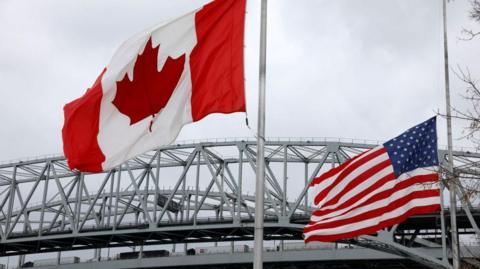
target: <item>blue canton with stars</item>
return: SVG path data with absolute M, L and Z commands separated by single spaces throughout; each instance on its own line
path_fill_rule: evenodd
M 393 167 L 394 172 L 397 177 L 402 174 L 413 170 L 417 168 L 424 167 L 437 166 L 438 164 L 437 144 L 436 121 L 436 117 L 434 117 L 408 130 L 402 134 L 390 140 L 383 144 L 387 151 Z

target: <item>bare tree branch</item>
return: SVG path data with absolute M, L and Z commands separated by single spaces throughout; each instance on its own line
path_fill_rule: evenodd
M 480 35 L 480 32 L 477 32 L 470 29 L 463 28 L 461 32 L 461 34 L 465 36 L 465 37 L 458 38 L 463 41 L 468 41 L 473 40 L 476 36 Z
M 473 20 L 477 22 L 480 22 L 480 0 L 472 0 L 471 3 L 472 8 L 470 12 L 469 17 Z M 475 31 L 471 29 L 469 29 L 463 28 L 461 32 L 465 37 L 458 38 L 461 40 L 466 41 L 470 41 L 477 37 L 478 36 L 480 36 L 480 31 Z

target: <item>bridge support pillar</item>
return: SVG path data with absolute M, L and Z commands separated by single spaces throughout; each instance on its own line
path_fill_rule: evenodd
M 143 250 L 144 246 L 143 243 L 142 243 L 139 248 L 139 252 L 138 259 L 142 259 L 143 255 Z
M 95 249 L 94 252 L 94 260 L 96 261 L 100 261 L 101 259 L 101 249 Z
M 25 262 L 25 255 L 19 255 L 18 258 L 18 263 L 17 267 L 19 268 L 23 267 L 22 266 Z

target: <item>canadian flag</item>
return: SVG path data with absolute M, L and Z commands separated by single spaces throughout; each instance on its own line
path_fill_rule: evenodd
M 70 168 L 88 172 L 97 172 L 110 169 L 137 155 L 174 141 L 185 124 L 197 121 L 212 113 L 245 112 L 243 49 L 244 41 L 245 0 L 216 0 L 195 11 L 168 22 L 162 23 L 127 40 L 116 52 L 109 63 L 92 86 L 83 96 L 65 105 L 64 110 L 65 121 L 62 131 L 64 153 Z

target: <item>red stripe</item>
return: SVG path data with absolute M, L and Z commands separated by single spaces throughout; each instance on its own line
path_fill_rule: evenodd
M 372 152 L 371 153 L 366 155 L 362 158 L 350 165 L 346 167 L 345 168 L 338 176 L 331 185 L 324 189 L 316 196 L 314 200 L 315 204 L 318 204 L 321 200 L 325 198 L 331 190 L 343 181 L 343 179 L 349 175 L 358 168 L 366 163 L 371 160 L 385 153 L 386 149 L 382 147 L 376 151 Z
M 245 112 L 244 77 L 244 28 L 246 0 L 216 0 L 204 6 L 195 16 L 197 43 L 190 56 L 190 61 L 192 85 L 192 94 L 191 101 L 193 121 L 197 121 L 212 113 L 222 113 Z
M 329 209 L 320 209 L 313 212 L 313 215 L 318 216 L 320 216 L 332 213 L 332 212 L 340 210 L 348 207 L 352 205 L 361 198 L 390 181 L 395 179 L 396 178 L 394 172 L 393 172 L 382 178 L 373 184 L 369 187 L 363 190 L 354 196 L 347 200 L 342 203 L 336 207 Z
M 102 171 L 102 164 L 106 159 L 98 144 L 97 137 L 99 130 L 99 117 L 101 100 L 103 95 L 101 81 L 106 69 L 104 69 L 91 88 L 81 97 L 69 103 L 64 106 L 64 125 L 62 131 L 63 144 L 64 154 L 71 170 L 76 169 L 86 172 L 98 172 Z
M 372 149 L 369 150 L 364 152 L 352 158 L 347 160 L 338 166 L 329 170 L 313 180 L 312 181 L 310 185 L 310 187 L 311 187 L 318 184 L 331 177 L 337 174 L 347 167 L 350 163 L 364 155 L 370 152 Z
M 355 223 L 370 219 L 376 218 L 403 206 L 411 202 L 416 199 L 426 198 L 433 197 L 438 197 L 440 193 L 438 189 L 432 189 L 430 190 L 426 190 L 416 191 L 412 192 L 407 195 L 400 198 L 383 207 L 375 209 L 347 218 L 326 222 L 319 223 L 305 227 L 304 231 L 307 232 L 320 229 L 326 229 Z
M 386 198 L 391 196 L 395 192 L 412 186 L 416 184 L 430 183 L 438 181 L 438 173 L 422 175 L 415 176 L 399 182 L 391 188 L 379 193 L 374 195 L 368 199 L 345 212 L 342 215 L 346 214 L 351 211 Z M 316 210 L 311 214 L 317 216 L 322 216 L 330 213 L 347 207 L 353 204 L 369 192 L 374 190 L 377 186 L 379 187 L 389 181 L 389 177 L 387 176 L 377 183 L 379 185 L 373 185 L 369 188 L 353 197 L 335 208 L 324 210 Z
M 335 204 L 348 192 L 354 188 L 358 185 L 369 179 L 381 171 L 385 168 L 391 166 L 391 161 L 392 160 L 388 159 L 372 167 L 363 173 L 358 176 L 350 182 L 334 197 L 325 203 L 323 206 L 327 206 Z
M 436 212 L 440 210 L 440 204 L 431 205 L 412 208 L 403 214 L 394 218 L 386 220 L 380 222 L 376 225 L 353 231 L 345 233 L 329 235 L 314 235 L 310 236 L 305 239 L 305 243 L 316 241 L 330 242 L 354 237 L 367 234 L 372 234 L 383 228 L 389 227 L 395 224 L 400 223 L 404 221 L 409 217 L 413 215 L 430 213 L 432 212 Z
M 339 173 L 354 160 L 360 157 L 362 155 L 358 155 L 353 158 L 348 160 L 344 162 L 338 166 L 329 170 L 313 180 L 310 185 L 310 187 L 311 187 L 318 184 L 331 177 Z

